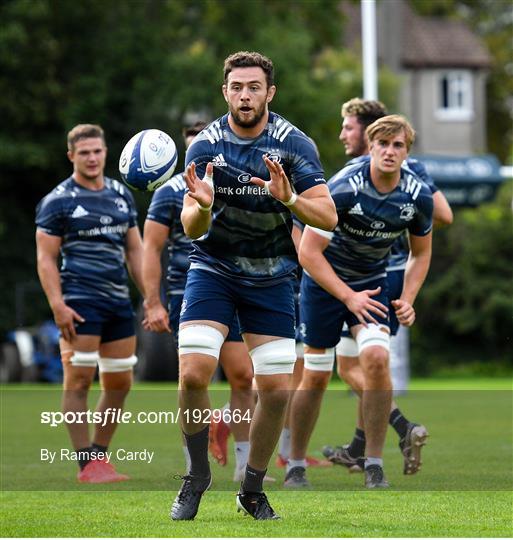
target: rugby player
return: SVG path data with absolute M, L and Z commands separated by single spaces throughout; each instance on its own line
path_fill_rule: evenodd
M 64 375 L 62 408 L 64 412 L 86 412 L 88 392 L 98 367 L 102 391 L 96 410 L 121 409 L 132 382 L 133 367 L 137 362 L 133 311 L 129 296 L 127 269 L 142 295 L 141 263 L 142 259 L 142 242 L 136 221 L 137 215 L 134 200 L 128 188 L 119 182 L 104 176 L 107 149 L 103 129 L 98 125 L 82 124 L 74 127 L 67 135 L 68 157 L 73 165 L 73 173 L 40 201 L 36 211 L 37 268 L 40 280 L 60 332 L 60 349 Z M 77 452 L 79 468 L 78 481 L 86 483 L 105 483 L 127 480 L 128 476 L 117 473 L 106 457 L 116 426 L 116 422 L 95 423 L 92 440 L 87 422 L 67 423 L 72 445 Z M 59 269 L 59 256 L 63 260 Z
M 308 137 L 285 119 L 267 109 L 276 92 L 273 64 L 269 59 L 256 52 L 238 52 L 225 59 L 223 93 L 230 111 L 212 123 L 197 136 L 187 151 L 185 178 L 187 188 L 181 217 L 185 233 L 194 240 L 190 267 L 181 310 L 179 340 L 182 427 L 191 459 L 191 467 L 172 506 L 171 517 L 176 520 L 193 519 L 197 513 L 201 497 L 211 484 L 211 474 L 208 461 L 208 426 L 194 421 L 192 411 L 209 409 L 208 385 L 217 365 L 219 351 L 236 312 L 239 319 L 241 332 L 251 355 L 259 395 L 250 430 L 250 452 L 244 479 L 236 499 L 238 509 L 258 519 L 278 519 L 262 489 L 262 483 L 281 430 L 295 361 L 295 323 L 293 289 L 296 267 L 296 254 L 291 235 L 293 213 L 304 223 L 325 231 L 333 230 L 337 220 L 335 206 L 326 186 L 322 169 L 314 147 Z

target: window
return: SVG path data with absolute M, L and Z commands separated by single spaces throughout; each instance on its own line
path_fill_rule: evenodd
M 472 75 L 470 71 L 460 70 L 453 70 L 455 71 L 442 72 L 438 79 L 438 105 L 436 115 L 440 120 L 472 120 L 474 115 L 473 110 L 472 87 Z

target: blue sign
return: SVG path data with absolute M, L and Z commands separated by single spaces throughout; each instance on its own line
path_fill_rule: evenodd
M 500 172 L 500 163 L 494 155 L 459 157 L 438 156 L 430 155 L 418 155 L 413 157 L 422 162 L 438 187 L 442 190 L 448 201 L 453 206 L 475 206 L 493 200 L 499 186 L 504 180 Z

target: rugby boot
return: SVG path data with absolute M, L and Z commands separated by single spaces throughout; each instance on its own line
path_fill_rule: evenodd
M 78 482 L 83 483 L 90 483 L 94 484 L 105 483 L 114 483 L 129 480 L 129 476 L 123 474 L 117 473 L 113 465 L 105 460 L 101 459 L 94 459 L 89 462 L 77 475 Z
M 344 445 L 335 447 L 329 446 L 324 446 L 322 450 L 323 455 L 333 464 L 342 465 L 348 468 L 350 473 L 356 473 L 363 472 L 365 458 L 362 456 L 354 458 L 349 452 L 349 445 Z
M 370 489 L 381 488 L 388 488 L 389 484 L 384 475 L 382 467 L 378 465 L 371 465 L 365 468 L 365 486 Z
M 209 488 L 212 481 L 211 476 L 206 478 L 189 475 L 182 476 L 178 475 L 174 478 L 183 480 L 182 485 L 172 505 L 170 515 L 171 519 L 176 520 L 193 520 L 197 513 L 202 496 Z
M 295 466 L 297 467 L 293 467 L 287 472 L 284 483 L 284 487 L 291 488 L 306 488 L 310 487 L 310 483 L 308 481 L 306 477 L 306 468 L 299 466 Z
M 421 425 L 410 423 L 405 437 L 399 442 L 399 446 L 404 458 L 404 464 L 403 473 L 406 475 L 411 475 L 416 473 L 420 470 L 422 462 L 421 459 L 421 449 L 426 443 L 429 435 L 425 427 Z
M 214 417 L 218 415 L 212 414 L 209 431 L 209 443 L 208 448 L 210 453 L 220 466 L 226 466 L 228 459 L 228 438 L 231 432 L 230 426 L 223 421 L 221 411 L 219 411 L 219 421 L 215 422 Z
M 241 487 L 236 497 L 237 513 L 242 511 L 245 515 L 249 515 L 258 520 L 274 520 L 281 519 L 279 515 L 277 515 L 270 505 L 264 492 L 244 492 Z

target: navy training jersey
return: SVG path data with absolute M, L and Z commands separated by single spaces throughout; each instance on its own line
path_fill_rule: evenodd
M 229 127 L 227 114 L 207 126 L 193 141 L 186 154 L 186 165 L 196 162 L 198 177 L 203 178 L 207 163 L 214 162 L 213 178 L 215 193 L 211 226 L 205 235 L 194 241 L 191 257 L 191 268 L 200 268 L 230 277 L 236 277 L 251 285 L 266 285 L 287 279 L 294 274 L 297 267 L 297 255 L 291 238 L 292 214 L 288 208 L 275 199 L 262 188 L 251 183 L 250 178 L 255 176 L 269 181 L 270 175 L 263 159 L 264 154 L 271 159 L 280 162 L 295 192 L 299 194 L 314 186 L 325 183 L 324 174 L 313 143 L 306 135 L 279 115 L 270 112 L 267 126 L 258 137 L 249 139 L 238 137 Z
M 328 186 L 337 208 L 338 224 L 324 254 L 340 278 L 349 284 L 355 284 L 386 275 L 387 260 L 394 242 L 406 231 L 417 236 L 424 236 L 432 230 L 432 194 L 428 187 L 410 170 L 402 168 L 399 185 L 389 193 L 381 193 L 376 190 L 370 178 L 370 162 L 367 160 L 343 169 L 328 181 Z
M 129 228 L 136 226 L 137 213 L 133 197 L 129 190 L 118 181 L 108 178 L 104 179 L 105 184 L 103 190 L 93 191 L 81 186 L 71 177 L 58 185 L 37 204 L 35 225 L 46 234 L 62 237 L 61 251 L 62 261 L 60 272 L 61 283 L 64 300 L 91 299 L 106 299 L 113 302 L 124 302 L 129 298 L 128 275 L 125 263 L 125 253 L 126 237 Z
M 403 233 L 394 243 L 391 250 L 387 266 L 387 272 L 391 271 L 404 270 L 409 254 L 409 246 L 407 234 Z M 439 189 L 436 185 L 423 164 L 415 158 L 408 158 L 403 162 L 402 167 L 411 171 L 421 179 L 429 188 L 432 194 L 436 193 Z M 361 163 L 370 161 L 370 155 L 364 155 L 352 159 L 345 165 L 346 167 Z
M 168 259 L 168 265 L 166 277 L 167 283 L 167 293 L 171 295 L 183 295 L 186 281 L 186 275 L 190 265 L 189 256 L 192 249 L 191 240 L 186 237 L 183 228 L 180 217 L 183 205 L 183 198 L 186 186 L 183 173 L 175 175 L 155 191 L 147 215 L 147 219 L 157 222 L 169 228 Z

